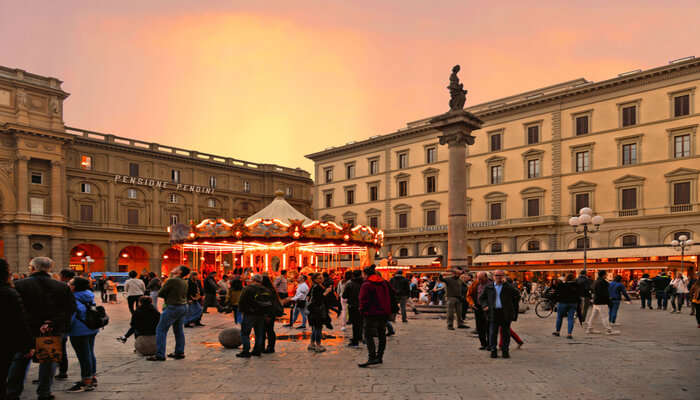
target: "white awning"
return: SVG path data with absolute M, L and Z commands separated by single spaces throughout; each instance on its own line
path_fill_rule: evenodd
M 480 255 L 474 258 L 474 263 L 502 262 L 550 261 L 548 260 L 568 260 L 583 259 L 583 250 L 573 250 L 571 251 L 545 252 L 530 252 Z M 674 249 L 668 246 L 656 246 L 652 247 L 644 247 L 589 250 L 587 253 L 587 259 L 618 258 L 648 257 L 657 256 L 680 256 L 680 251 Z M 700 246 L 693 246 L 685 251 L 685 255 L 696 255 L 700 254 Z

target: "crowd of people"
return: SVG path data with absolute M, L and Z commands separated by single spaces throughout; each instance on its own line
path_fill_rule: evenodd
M 456 269 L 430 277 L 406 276 L 398 270 L 390 280 L 385 280 L 372 265 L 362 270 L 346 271 L 340 276 L 325 272 L 304 274 L 297 270 L 288 280 L 287 271 L 282 271 L 273 279 L 266 274 L 220 276 L 210 271 L 201 279 L 198 273 L 181 264 L 164 277 L 132 271 L 123 286 L 127 307 L 131 315 L 129 329 L 116 339 L 125 344 L 130 337 L 155 336 L 156 353 L 146 359 L 150 361 L 181 360 L 185 358 L 185 328 L 203 327 L 202 318 L 213 307 L 220 313 L 231 313 L 234 323 L 240 324 L 242 349 L 236 356 L 242 358 L 258 357 L 275 352 L 277 323 L 290 312 L 286 328 L 304 330 L 310 328 L 308 351 L 324 353 L 324 329 L 332 330 L 334 322 L 347 334 L 349 347 L 358 348 L 363 342 L 367 349 L 367 361 L 357 365 L 363 368 L 383 363 L 388 337 L 396 333 L 394 321 L 408 322 L 407 310 L 418 313 L 417 304 L 446 305 L 446 325 L 449 330 L 471 328 L 465 323 L 468 310 L 474 314 L 475 328 L 472 332 L 479 338 L 480 350 L 490 351 L 492 358 L 509 358 L 511 337 L 522 347 L 523 342 L 511 326 L 522 309 L 521 294 L 530 289 L 527 284 L 511 280 L 504 271 L 469 273 Z M 80 367 L 80 378 L 67 392 L 92 391 L 98 386 L 95 338 L 109 319 L 99 312 L 92 289 L 100 292 L 103 303 L 115 302 L 116 283 L 103 275 L 96 282 L 67 268 L 52 275 L 53 261 L 45 256 L 31 259 L 29 275 L 12 277 L 6 261 L 0 259 L 0 297 L 7 326 L 2 332 L 0 355 L 0 393 L 8 399 L 18 399 L 23 390 L 29 363 L 36 358 L 36 338 L 53 337 L 60 343 L 60 360 L 40 363 L 36 389 L 40 399 L 52 399 L 51 389 L 54 379 L 68 379 L 67 344 L 72 346 Z M 602 269 L 594 282 L 584 272 L 577 277 L 572 273 L 550 282 L 547 292 L 556 308 L 555 336 L 560 336 L 564 318 L 567 322 L 566 337 L 571 340 L 577 317 L 588 334 L 601 333 L 593 327 L 597 318 L 608 335 L 620 334 L 617 321 L 620 303 L 631 299 L 620 275 L 609 279 Z M 670 301 L 673 313 L 680 313 L 684 305 L 690 305 L 700 327 L 700 282 L 678 274 L 673 277 L 662 273 L 653 278 L 646 275 L 632 284 L 640 299 L 642 309 L 652 309 L 652 296 L 656 297 L 657 310 L 666 310 Z M 171 327 L 175 338 L 174 352 L 166 355 L 167 338 Z M 97 325 L 93 322 L 96 314 L 107 321 Z

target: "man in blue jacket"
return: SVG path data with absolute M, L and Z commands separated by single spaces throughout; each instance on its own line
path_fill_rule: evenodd
M 610 298 L 609 311 L 609 320 L 612 326 L 612 327 L 616 327 L 616 320 L 622 297 L 623 295 L 629 304 L 631 300 L 624 286 L 621 282 L 623 278 L 618 274 L 610 284 L 608 289 Z

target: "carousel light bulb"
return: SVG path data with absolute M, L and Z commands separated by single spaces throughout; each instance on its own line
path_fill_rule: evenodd
M 189 237 L 190 236 L 192 238 L 196 237 L 195 236 L 195 234 L 194 233 L 190 233 Z
M 345 240 L 349 240 L 349 235 L 345 235 L 344 238 Z

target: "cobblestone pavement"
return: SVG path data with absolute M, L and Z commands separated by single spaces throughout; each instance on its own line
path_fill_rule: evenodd
M 526 342 L 522 349 L 512 347 L 510 360 L 489 358 L 488 352 L 478 350 L 478 340 L 467 330 L 448 331 L 444 320 L 428 314 L 412 316 L 407 324 L 398 323 L 398 334 L 390 338 L 383 365 L 361 370 L 356 364 L 366 359 L 366 351 L 346 348 L 341 338 L 327 342 L 329 351 L 321 354 L 308 353 L 306 341 L 279 340 L 276 353 L 259 358 L 241 359 L 234 357 L 238 350 L 227 350 L 218 345 L 217 336 L 222 329 L 233 326 L 231 316 L 207 314 L 202 321 L 208 326 L 186 330 L 187 340 L 186 359 L 155 363 L 133 353 L 133 338 L 125 345 L 114 340 L 126 331 L 128 313 L 125 302 L 107 307 L 113 322 L 98 335 L 96 346 L 99 384 L 97 391 L 73 394 L 64 392 L 80 373 L 73 351 L 69 348 L 71 379 L 54 384 L 56 399 L 286 399 L 419 399 L 423 400 L 460 399 L 700 399 L 700 331 L 686 308 L 681 315 L 660 311 L 640 310 L 637 304 L 623 305 L 620 311 L 621 336 L 585 335 L 581 327 L 576 326 L 573 340 L 553 337 L 554 315 L 543 321 L 528 310 L 513 327 Z M 28 381 L 38 374 L 34 364 L 29 374 L 23 399 L 35 398 L 35 386 Z M 296 334 L 300 331 L 277 327 L 278 334 Z M 169 351 L 175 344 L 171 333 L 168 339 Z

